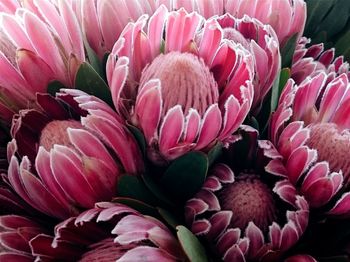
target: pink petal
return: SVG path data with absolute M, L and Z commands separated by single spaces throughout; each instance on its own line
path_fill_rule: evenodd
M 150 80 L 142 87 L 140 92 L 137 98 L 135 108 L 135 112 L 138 118 L 138 121 L 142 129 L 147 142 L 151 144 L 154 138 L 157 138 L 158 134 L 158 125 L 159 125 L 162 112 L 162 101 L 160 81 L 158 80 Z
M 217 104 L 212 104 L 207 110 L 204 115 L 200 129 L 199 137 L 197 142 L 196 149 L 199 150 L 207 146 L 216 139 L 218 135 L 222 125 L 222 119 L 220 110 Z
M 249 255 L 252 257 L 256 256 L 262 247 L 264 243 L 264 237 L 262 232 L 253 222 L 249 222 L 249 223 L 246 229 L 245 234 L 248 237 L 249 241 Z
M 215 19 L 210 19 L 205 23 L 203 31 L 203 35 L 200 42 L 199 49 L 199 56 L 203 59 L 206 64 L 211 64 L 215 54 L 217 52 L 222 39 L 222 32 L 218 23 Z M 216 82 L 220 83 L 219 81 Z
M 184 116 L 181 107 L 181 105 L 177 105 L 170 109 L 165 116 L 159 132 L 159 148 L 161 153 L 166 152 L 171 148 L 176 146 L 184 130 Z
M 331 210 L 327 212 L 328 214 L 338 216 L 347 216 L 347 218 L 350 214 L 350 192 L 346 192 L 348 193 L 343 194 L 340 199 L 339 199 Z

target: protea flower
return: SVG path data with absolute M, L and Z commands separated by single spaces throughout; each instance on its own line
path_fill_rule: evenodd
M 308 78 L 299 85 L 295 85 L 291 78 L 287 83 L 279 101 L 279 105 L 271 120 L 270 137 L 280 154 L 275 156 L 266 169 L 269 172 L 288 179 L 307 200 L 311 208 L 324 214 L 339 216 L 350 216 L 349 204 L 350 194 L 349 189 L 350 167 L 348 155 L 350 144 L 350 137 L 349 133 L 350 121 L 349 115 L 350 109 L 350 90 L 349 81 L 346 75 L 342 74 L 326 85 L 327 75 L 323 72 L 311 78 Z
M 146 14 L 152 15 L 156 9 L 156 4 L 154 0 L 119 0 L 115 1 L 93 0 L 89 1 L 81 0 L 77 0 L 75 4 L 75 12 L 79 20 L 85 37 L 89 45 L 101 60 L 105 54 L 111 52 L 113 46 L 120 35 L 124 28 L 129 22 L 136 21 L 141 15 Z
M 109 200 L 117 194 L 116 187 L 120 175 L 126 173 L 133 175 L 139 174 L 143 169 L 142 155 L 133 136 L 120 119 L 118 115 L 105 103 L 78 90 L 71 89 L 59 94 L 54 98 L 47 94 L 37 94 L 37 103 L 41 110 L 32 109 L 20 111 L 14 119 L 11 131 L 13 138 L 8 147 L 9 168 L 7 182 L 22 199 L 36 209 L 48 215 L 61 219 L 74 215 L 84 209 L 91 208 L 98 201 Z
M 304 37 L 300 39 L 300 40 L 296 48 L 293 58 L 291 77 L 298 85 L 308 77 L 314 76 L 321 72 L 327 72 L 327 82 L 329 82 L 339 75 L 343 73 L 347 74 L 350 79 L 349 63 L 345 61 L 343 56 L 335 57 L 335 49 L 333 48 L 324 51 L 324 46 L 322 43 L 313 45 L 309 47 L 305 46 L 310 43 L 310 40 Z
M 136 211 L 126 206 L 120 204 L 104 203 L 98 203 L 95 208 L 85 211 L 76 217 L 72 217 L 55 226 L 54 236 L 43 234 L 38 235 L 30 241 L 33 256 L 46 261 L 56 261 L 60 260 L 69 261 L 168 261 L 187 261 L 185 256 L 177 240 L 172 234 L 167 227 L 158 220 L 152 217 L 142 215 Z
M 4 119 L 9 121 L 14 113 L 16 113 L 19 109 L 28 108 L 28 105 L 35 104 L 35 92 L 46 92 L 48 84 L 52 81 L 56 80 L 68 87 L 73 87 L 76 73 L 79 66 L 85 60 L 85 56 L 81 32 L 78 22 L 69 4 L 64 0 L 57 1 L 57 5 L 45 0 L 39 0 L 35 1 L 25 1 L 31 7 L 32 11 L 27 8 L 17 8 L 15 14 L 0 13 L 0 66 L 1 70 L 0 79 L 1 93 L 2 95 L 0 103 L 0 116 Z M 9 1 L 7 6 L 12 5 Z
M 31 239 L 39 234 L 48 234 L 51 232 L 39 223 L 28 217 L 16 215 L 7 215 L 5 216 L 0 216 L 0 261 L 34 261 L 34 257 L 32 255 L 30 243 L 29 243 Z
M 218 141 L 224 141 L 230 139 L 231 135 L 244 120 L 251 106 L 253 98 L 253 87 L 254 65 L 252 56 L 241 45 L 223 38 L 223 31 L 216 18 L 207 21 L 201 26 L 203 18 L 196 13 L 189 14 L 183 9 L 177 11 L 169 12 L 162 5 L 150 19 L 143 15 L 136 23 L 129 24 L 123 32 L 121 38 L 117 41 L 107 62 L 107 78 L 112 94 L 113 101 L 117 111 L 141 129 L 145 136 L 148 145 L 149 157 L 158 164 L 174 159 L 191 150 L 205 150 Z M 142 31 L 146 25 L 146 32 Z
M 257 132 L 248 127 L 244 127 L 245 131 L 243 135 L 249 137 L 242 142 L 247 146 L 243 148 L 235 142 L 231 146 L 227 155 L 229 159 L 228 163 L 234 167 L 235 172 L 225 164 L 218 163 L 211 171 L 200 191 L 186 203 L 185 210 L 186 220 L 193 233 L 203 238 L 211 247 L 214 254 L 225 261 L 281 261 L 283 254 L 296 243 L 304 232 L 308 224 L 308 204 L 304 198 L 297 195 L 294 186 L 287 180 L 268 175 L 264 170 L 262 165 L 265 157 L 269 158 L 277 153 L 269 141 L 257 141 Z M 246 164 L 240 161 L 239 165 L 234 164 L 237 158 L 244 160 Z M 258 142 L 259 150 L 255 149 Z
M 262 22 L 262 23 L 271 25 L 277 34 L 280 44 L 283 47 L 286 43 L 293 35 L 297 34 L 299 39 L 301 37 L 304 30 L 306 19 L 306 3 L 302 0 L 281 0 L 277 1 L 273 0 L 267 0 L 263 1 L 255 0 L 226 0 L 225 7 L 225 11 L 236 17 L 241 18 L 245 15 L 256 18 Z
M 256 72 L 253 84 L 254 86 L 254 98 L 251 113 L 257 113 L 265 96 L 271 88 L 280 70 L 281 62 L 278 39 L 273 29 L 269 25 L 265 25 L 256 19 L 245 16 L 241 19 L 235 18 L 229 14 L 225 14 L 217 19 L 223 30 L 224 38 L 228 39 L 241 44 L 253 54 L 255 63 L 255 72 Z

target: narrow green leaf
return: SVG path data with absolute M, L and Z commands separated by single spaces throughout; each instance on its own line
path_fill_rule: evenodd
M 142 180 L 135 176 L 128 175 L 124 175 L 119 179 L 117 189 L 118 187 L 118 196 L 123 197 L 135 199 L 146 203 L 152 206 L 154 205 L 158 205 L 159 202 L 157 198 L 149 191 L 145 185 Z
M 171 227 L 175 229 L 177 226 L 181 224 L 178 218 L 173 215 L 172 213 L 165 209 L 159 208 L 157 208 L 158 211 L 161 216 Z
M 55 81 L 50 82 L 47 88 L 47 92 L 53 96 L 55 96 L 57 92 L 59 92 L 60 88 L 61 89 L 66 87 L 61 83 L 60 82 L 55 80 Z
M 278 79 L 277 78 L 272 88 L 271 105 L 271 111 L 269 112 L 273 112 L 276 108 L 278 104 L 279 98 L 282 92 L 285 85 L 290 77 L 291 73 L 289 68 L 283 68 L 280 72 Z
M 289 39 L 282 49 L 281 51 L 282 63 L 282 68 L 287 67 L 291 67 L 293 57 L 297 42 L 298 38 L 298 34 L 296 33 L 290 38 Z
M 207 156 L 203 153 L 199 152 L 191 152 L 177 159 L 170 165 L 161 179 L 160 182 L 164 191 L 170 194 L 174 200 L 181 202 L 185 201 L 191 197 L 197 192 L 198 192 L 205 180 L 208 169 L 209 163 Z
M 128 123 L 127 124 L 127 125 L 129 129 L 134 136 L 136 140 L 137 141 L 143 155 L 145 156 L 146 152 L 146 142 L 145 138 L 143 134 L 139 129 L 132 125 Z
M 117 197 L 112 199 L 112 202 L 116 203 L 120 203 L 128 206 L 136 210 L 145 215 L 147 215 L 155 217 L 159 216 L 157 209 L 139 200 L 131 198 L 123 197 Z
M 91 48 L 86 39 L 84 39 L 84 44 L 86 51 L 89 62 L 96 72 L 101 76 L 103 76 L 102 64 L 100 60 L 94 50 Z
M 180 243 L 182 247 L 190 262 L 207 262 L 208 260 L 204 247 L 202 246 L 200 242 L 194 234 L 189 230 L 185 227 L 180 225 L 176 227 L 177 231 L 177 235 Z
M 101 99 L 110 105 L 113 106 L 113 104 L 110 90 L 106 83 L 90 64 L 89 64 L 85 62 L 83 63 L 82 63 L 78 70 L 76 77 L 75 83 L 75 87 L 87 93 L 95 96 Z
M 156 196 L 156 198 L 168 206 L 174 206 L 174 205 L 171 200 L 167 197 L 155 182 L 152 178 L 151 176 L 146 173 L 141 176 L 143 180 L 143 181 L 147 187 L 152 193 L 152 194 Z
M 217 142 L 216 144 L 208 153 L 209 166 L 210 166 L 222 155 L 222 151 L 223 145 L 221 142 Z

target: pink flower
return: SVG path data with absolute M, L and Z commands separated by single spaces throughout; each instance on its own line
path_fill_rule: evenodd
M 299 191 L 307 200 L 311 208 L 315 210 L 324 210 L 320 213 L 337 216 L 350 216 L 349 200 L 350 194 L 349 190 L 350 166 L 348 155 L 350 147 L 349 119 L 350 105 L 350 89 L 348 77 L 344 73 L 335 78 L 327 84 L 327 75 L 322 72 L 311 78 L 308 78 L 298 85 L 294 84 L 293 80 L 288 81 L 281 95 L 278 108 L 271 118 L 270 131 L 271 140 L 279 152 L 266 168 L 268 172 L 288 178 L 291 183 L 297 187 Z
M 299 39 L 302 35 L 304 30 L 306 19 L 306 3 L 302 0 L 266 0 L 262 1 L 258 0 L 226 0 L 225 7 L 225 11 L 236 17 L 240 18 L 246 15 L 259 19 L 262 23 L 271 25 L 278 37 L 281 46 L 283 47 L 286 43 L 293 35 L 297 34 Z
M 245 16 L 240 19 L 235 18 L 229 14 L 225 14 L 217 19 L 223 30 L 224 38 L 228 39 L 240 44 L 248 50 L 250 51 L 254 58 L 255 72 L 256 72 L 253 83 L 254 87 L 254 98 L 251 113 L 254 114 L 259 112 L 262 103 L 266 95 L 270 90 L 279 73 L 281 62 L 278 39 L 273 29 L 269 25 L 265 25 L 256 19 Z
M 27 1 L 28 8 L 17 8 L 14 14 L 1 13 L 0 18 L 0 67 L 1 69 L 0 82 L 3 98 L 0 102 L 0 114 L 3 119 L 10 120 L 13 114 L 23 108 L 27 108 L 29 104 L 34 104 L 36 92 L 46 92 L 48 84 L 52 81 L 56 80 L 68 87 L 74 87 L 75 75 L 79 66 L 85 59 L 85 55 L 82 37 L 78 22 L 70 6 L 65 0 L 59 1 L 57 5 L 45 0 L 38 0 L 36 1 Z
M 207 242 L 217 256 L 224 261 L 280 261 L 285 252 L 294 245 L 305 231 L 308 224 L 309 214 L 309 208 L 305 199 L 297 194 L 295 187 L 286 179 L 274 177 L 264 172 L 264 163 L 277 153 L 270 141 L 257 140 L 258 133 L 251 128 L 242 126 L 243 130 L 239 134 L 243 140 L 234 142 L 225 153 L 225 160 L 233 169 L 221 163 L 214 166 L 201 189 L 193 198 L 187 201 L 185 208 L 186 220 L 193 233 Z
M 55 227 L 54 236 L 45 234 L 41 234 L 31 240 L 30 243 L 34 257 L 45 258 L 45 261 L 57 261 L 59 260 L 70 261 L 163 261 L 167 262 L 174 261 L 186 261 L 186 257 L 183 252 L 177 240 L 163 223 L 152 217 L 142 215 L 136 211 L 124 205 L 108 203 L 97 203 L 96 207 L 82 213 L 76 217 L 72 217 L 62 222 Z
M 0 216 L 0 261 L 34 261 L 31 250 L 30 240 L 35 237 L 39 234 L 49 234 L 49 230 L 48 230 L 43 226 L 39 223 L 28 217 L 16 215 L 6 215 L 4 216 Z
M 308 77 L 314 76 L 321 72 L 327 72 L 327 83 L 334 79 L 337 75 L 338 76 L 343 73 L 347 74 L 348 78 L 350 78 L 349 63 L 345 61 L 343 56 L 335 57 L 335 49 L 333 48 L 324 51 L 324 47 L 323 43 L 313 45 L 309 47 L 305 46 L 311 42 L 304 37 L 300 39 L 293 57 L 293 63 L 291 69 L 292 76 L 291 77 L 298 85 Z
M 143 15 L 136 23 L 129 24 L 122 33 L 121 38 L 117 41 L 107 62 L 107 78 L 112 94 L 114 104 L 118 112 L 141 129 L 145 136 L 149 149 L 149 155 L 152 160 L 158 163 L 174 159 L 191 150 L 205 150 L 218 141 L 226 141 L 244 120 L 252 104 L 253 96 L 253 87 L 254 65 L 252 56 L 240 44 L 224 39 L 221 26 L 216 18 L 205 21 L 202 27 L 203 18 L 196 13 L 189 14 L 183 9 L 177 11 L 169 12 L 162 5 L 150 19 Z M 142 31 L 145 26 L 147 31 Z
M 29 109 L 20 111 L 14 119 L 11 131 L 13 139 L 8 146 L 8 155 L 9 165 L 7 182 L 22 199 L 37 210 L 50 216 L 62 219 L 76 214 L 80 211 L 94 206 L 95 202 L 109 200 L 117 194 L 116 187 L 119 177 L 124 174 L 136 175 L 143 171 L 143 165 L 142 156 L 135 139 L 116 113 L 105 103 L 80 91 L 71 89 L 59 94 L 54 98 L 47 94 L 37 94 L 38 107 L 42 110 Z
M 121 0 L 115 1 L 93 0 L 76 0 L 75 7 L 76 14 L 79 20 L 84 34 L 89 45 L 99 57 L 102 59 L 104 55 L 112 50 L 114 44 L 120 35 L 126 25 L 130 22 L 136 21 L 141 15 L 147 14 L 152 15 L 156 9 L 156 3 L 152 0 Z

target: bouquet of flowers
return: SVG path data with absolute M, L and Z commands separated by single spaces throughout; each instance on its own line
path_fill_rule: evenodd
M 350 74 L 348 62 L 350 58 L 350 0 L 158 0 L 1 0 L 0 8 L 0 261 L 264 261 L 308 262 L 315 261 L 350 261 Z

